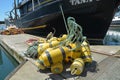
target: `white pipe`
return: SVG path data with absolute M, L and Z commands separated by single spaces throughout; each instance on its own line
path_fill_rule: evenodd
M 38 4 L 40 5 L 40 1 L 38 0 Z
M 34 0 L 32 0 L 32 6 L 34 12 Z

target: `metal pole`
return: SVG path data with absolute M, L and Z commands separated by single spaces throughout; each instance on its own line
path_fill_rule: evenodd
M 15 16 L 15 21 L 17 19 L 17 15 L 16 4 L 16 0 L 14 0 L 14 4 Z
M 19 0 L 17 0 L 17 6 L 19 4 Z
M 34 0 L 32 0 L 32 6 L 34 12 Z
M 40 1 L 38 0 L 38 4 L 40 5 Z

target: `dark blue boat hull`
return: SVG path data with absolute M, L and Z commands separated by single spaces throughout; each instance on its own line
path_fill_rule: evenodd
M 92 1 L 94 2 L 78 3 L 73 3 L 69 1 L 76 1 L 74 0 L 59 0 L 55 2 L 50 4 L 45 5 L 26 15 L 22 17 L 16 21 L 18 26 L 21 27 L 30 27 L 42 25 L 46 24 L 47 26 L 47 28 L 43 29 L 39 29 L 26 31 L 27 33 L 32 34 L 43 36 L 45 36 L 51 31 L 53 31 L 52 27 L 53 28 L 57 29 L 56 30 L 55 36 L 60 36 L 58 35 L 66 33 L 65 27 L 61 12 L 59 6 L 60 5 L 62 5 L 66 20 L 67 18 L 67 17 L 71 16 L 75 18 L 77 23 L 81 25 L 83 27 L 83 31 L 84 35 L 91 39 L 103 39 L 109 27 L 113 17 L 116 9 L 118 5 L 119 0 L 89 0 L 87 1 Z

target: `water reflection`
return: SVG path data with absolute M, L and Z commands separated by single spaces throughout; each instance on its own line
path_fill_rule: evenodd
M 11 72 L 18 66 L 18 62 L 14 59 L 13 60 L 13 56 L 12 58 L 3 48 L 2 49 L 0 45 L 0 80 L 4 80 L 7 75 Z

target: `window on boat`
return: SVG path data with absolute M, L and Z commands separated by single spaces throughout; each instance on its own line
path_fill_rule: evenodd
M 54 0 L 33 0 L 34 2 L 34 9 L 37 9 L 38 7 L 39 6 L 50 2 Z
M 20 11 L 21 17 L 24 12 L 22 7 L 21 6 Z
M 55 0 L 31 0 L 28 2 L 20 8 L 21 17 L 22 16 L 23 16 L 27 13 L 32 11 L 36 9 L 38 9 L 39 6 L 42 5 L 46 4 Z
M 20 12 L 21 16 L 23 16 L 28 13 L 27 5 L 25 5 L 20 8 Z
M 28 4 L 28 12 L 31 12 L 32 10 L 32 2 L 31 0 Z
M 37 9 L 39 5 L 39 1 L 37 0 L 33 0 L 33 4 L 31 0 L 28 4 L 28 12 L 29 12 L 33 11 L 33 7 L 35 9 Z
M 34 8 L 37 9 L 39 5 L 39 4 L 38 0 L 34 0 Z

